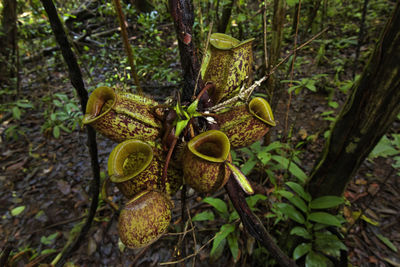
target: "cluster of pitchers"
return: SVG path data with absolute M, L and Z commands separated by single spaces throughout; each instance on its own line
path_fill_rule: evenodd
M 264 136 L 275 123 L 270 107 L 267 101 L 259 97 L 254 98 L 248 103 L 239 102 L 213 115 L 219 126 L 219 130 L 209 130 L 199 134 L 186 143 L 179 144 L 168 165 L 167 177 L 163 180 L 163 172 L 166 161 L 166 154 L 161 145 L 161 138 L 164 133 L 163 123 L 164 111 L 157 102 L 147 97 L 126 93 L 118 93 L 110 87 L 98 87 L 89 97 L 83 123 L 91 125 L 98 132 L 119 144 L 112 151 L 108 160 L 109 181 L 115 184 L 128 201 L 121 210 L 118 222 L 118 230 L 121 241 L 129 248 L 141 248 L 154 242 L 165 232 L 170 223 L 173 204 L 169 198 L 179 190 L 183 182 L 202 194 L 214 192 L 224 186 L 230 176 L 230 170 L 224 162 L 230 161 L 230 149 L 248 146 Z M 252 39 L 241 42 L 233 37 L 223 34 L 211 34 L 210 45 L 201 68 L 202 79 L 206 82 L 212 82 L 215 86 L 209 93 L 214 104 L 220 103 L 236 95 L 241 87 L 248 84 L 248 78 L 251 74 L 252 62 Z

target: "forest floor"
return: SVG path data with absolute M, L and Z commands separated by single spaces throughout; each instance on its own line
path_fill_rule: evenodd
M 90 183 L 92 176 L 86 143 L 85 129 L 76 128 L 71 134 L 61 131 L 60 138 L 54 138 L 51 132 L 42 132 L 41 127 L 46 121 L 43 115 L 43 105 L 40 100 L 51 92 L 66 93 L 74 98 L 65 67 L 62 62 L 55 64 L 48 64 L 49 58 L 42 58 L 41 61 L 31 62 L 24 69 L 33 69 L 22 73 L 21 94 L 37 107 L 24 113 L 20 122 L 0 113 L 2 136 L 0 154 L 0 248 L 11 247 L 13 266 L 36 266 L 40 263 L 50 263 L 72 235 L 70 230 L 84 219 L 90 204 Z M 348 202 L 340 209 L 347 221 L 343 228 L 344 239 L 348 249 L 348 261 L 354 266 L 400 266 L 400 256 L 378 237 L 387 237 L 400 252 L 400 179 L 391 166 L 393 162 L 389 157 L 365 161 L 349 185 L 344 195 Z M 179 192 L 173 199 L 175 203 L 171 224 L 167 233 L 149 247 L 139 250 L 120 249 L 117 231 L 117 217 L 111 208 L 101 201 L 95 219 L 86 239 L 69 260 L 77 266 L 152 266 L 175 261 L 192 253 L 212 238 L 225 221 L 220 217 L 213 221 L 194 222 L 195 231 L 189 231 L 182 240 L 181 213 Z M 325 93 L 304 91 L 292 99 L 289 123 L 292 127 L 291 143 L 304 142 L 300 155 L 303 171 L 309 173 L 322 150 L 325 141 L 324 132 L 329 129 L 329 122 L 319 115 L 328 109 Z M 263 266 L 262 257 L 256 257 L 258 244 L 242 229 L 240 241 L 242 256 L 236 266 Z M 210 244 L 193 257 L 184 260 L 186 266 L 233 266 L 234 262 L 228 248 L 215 262 L 209 262 Z M 284 130 L 287 98 L 283 97 L 276 108 L 275 117 L 279 125 L 271 130 L 271 141 L 279 140 Z M 106 173 L 107 158 L 115 144 L 99 135 L 97 140 L 101 170 Z M 200 201 L 206 196 L 198 194 L 189 189 L 187 207 L 192 216 L 211 207 Z M 11 125 L 16 124 L 23 129 L 17 140 L 6 139 L 4 132 Z M 154 92 L 149 86 L 144 93 L 157 96 L 159 101 L 168 95 L 167 90 Z M 96 77 L 92 83 L 100 82 L 104 70 L 97 69 L 90 74 Z M 228 201 L 227 193 L 222 189 L 213 195 Z M 122 203 L 123 199 L 116 188 L 113 192 L 114 201 Z M 341 106 L 346 96 L 338 93 L 333 97 Z M 396 121 L 390 131 L 398 134 L 400 124 Z M 271 193 L 272 186 L 267 183 L 264 191 Z M 24 207 L 20 214 L 15 214 L 16 207 Z M 266 211 L 263 206 L 259 215 Z M 263 174 L 251 174 L 256 177 Z

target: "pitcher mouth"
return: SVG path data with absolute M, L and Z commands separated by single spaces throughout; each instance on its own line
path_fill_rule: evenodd
M 233 49 L 247 43 L 252 42 L 255 38 L 248 39 L 244 41 L 240 41 L 237 39 L 231 36 L 221 33 L 215 33 L 211 35 L 210 40 L 211 45 L 216 48 L 222 50 L 228 50 Z
M 103 86 L 95 89 L 90 96 L 86 107 L 86 111 L 82 121 L 85 125 L 93 122 L 104 116 L 106 114 L 112 109 L 115 104 L 116 100 L 116 95 L 113 89 L 109 87 Z
M 110 176 L 110 180 L 115 183 L 119 183 L 124 182 L 136 176 L 145 170 L 149 166 L 153 159 L 153 151 L 151 146 L 145 142 L 139 140 L 131 139 L 123 142 L 119 144 L 114 148 L 109 157 L 108 162 L 108 171 Z
M 271 108 L 268 102 L 264 99 L 260 97 L 255 97 L 250 101 L 249 106 L 249 112 L 256 117 L 267 124 L 271 126 L 276 126 L 276 122 L 275 122 Z
M 195 155 L 205 160 L 212 162 L 224 162 L 228 158 L 230 150 L 230 143 L 228 138 L 223 132 L 216 130 L 211 130 L 198 135 L 192 139 L 188 143 L 188 149 Z

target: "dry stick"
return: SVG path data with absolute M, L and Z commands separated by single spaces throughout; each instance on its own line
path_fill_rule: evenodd
M 57 42 L 60 46 L 63 57 L 68 67 L 69 76 L 72 84 L 76 90 L 79 96 L 82 112 L 85 112 L 88 98 L 88 94 L 84 86 L 82 75 L 75 56 L 71 49 L 71 47 L 66 36 L 64 29 L 52 0 L 41 0 L 47 14 L 54 34 Z M 98 161 L 98 156 L 96 140 L 96 134 L 94 130 L 91 126 L 87 126 L 87 144 L 90 154 L 93 177 L 90 187 L 92 198 L 87 218 L 77 238 L 70 243 L 68 242 L 60 254 L 56 258 L 53 263 L 57 266 L 63 266 L 66 260 L 70 255 L 73 252 L 80 246 L 80 244 L 89 230 L 95 215 L 97 208 L 100 183 L 100 169 Z
M 323 30 L 301 45 L 291 52 L 276 65 L 275 65 L 269 73 L 269 74 L 263 77 L 259 80 L 253 83 L 253 85 L 246 89 L 242 87 L 239 94 L 224 102 L 214 106 L 208 109 L 208 111 L 217 111 L 222 109 L 226 107 L 225 106 L 235 102 L 239 100 L 240 99 L 247 99 L 254 90 L 256 88 L 263 82 L 269 78 L 276 70 L 279 66 L 285 62 L 294 52 L 299 50 L 313 41 L 330 28 L 328 27 Z
M 255 238 L 262 243 L 277 261 L 280 266 L 297 266 L 295 262 L 286 255 L 279 247 L 275 242 L 266 229 L 261 221 L 249 208 L 246 202 L 245 195 L 243 191 L 239 185 L 233 177 L 230 177 L 225 187 L 225 188 L 234 207 L 240 216 L 240 217 L 245 229 Z
M 267 74 L 268 66 L 268 60 L 267 43 L 267 32 L 266 13 L 266 1 L 264 1 L 263 14 L 263 36 L 264 54 L 265 66 L 266 70 L 266 74 Z
M 293 85 L 293 81 L 294 65 L 296 58 L 296 50 L 298 34 L 298 29 L 300 16 L 301 4 L 301 0 L 299 0 L 299 3 L 297 17 L 296 29 L 294 41 L 293 57 L 291 66 L 291 70 L 289 87 L 290 89 Z M 292 96 L 292 92 L 290 91 L 288 92 L 289 96 L 288 102 L 287 104 L 287 108 L 285 116 L 285 125 L 284 132 L 283 136 L 285 137 L 287 132 L 288 121 L 288 117 L 291 103 Z
M 176 261 L 166 262 L 160 263 L 160 265 L 170 265 L 180 263 L 185 261 L 186 260 L 196 256 L 210 243 L 218 236 L 223 233 L 219 232 L 214 236 L 214 237 L 209 240 L 201 247 L 198 250 L 193 253 L 189 255 L 184 258 L 180 259 Z
M 128 58 L 129 64 L 131 68 L 131 72 L 136 86 L 137 86 L 137 90 L 139 94 L 143 93 L 142 89 L 140 85 L 139 79 L 136 72 L 136 67 L 135 69 L 133 54 L 131 46 L 130 46 L 126 27 L 125 22 L 125 20 L 121 5 L 119 0 L 113 0 L 117 14 L 118 14 L 118 18 L 121 30 L 121 34 L 126 53 Z

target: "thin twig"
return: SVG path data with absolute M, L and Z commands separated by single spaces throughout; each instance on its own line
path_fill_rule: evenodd
M 120 1 L 118 0 L 113 0 L 118 18 L 121 30 L 121 34 L 126 53 L 127 53 L 128 61 L 131 68 L 131 73 L 133 77 L 136 87 L 137 85 L 137 90 L 139 94 L 143 94 L 142 88 L 141 88 L 139 80 L 134 63 L 134 61 L 132 49 L 129 42 L 128 35 L 125 23 L 125 20 Z
M 170 265 L 179 263 L 196 256 L 210 243 L 218 236 L 223 233 L 219 232 L 215 235 L 215 236 L 206 242 L 203 246 L 199 248 L 196 252 L 189 255 L 184 258 L 180 259 L 176 261 L 166 262 L 160 263 L 160 265 Z

